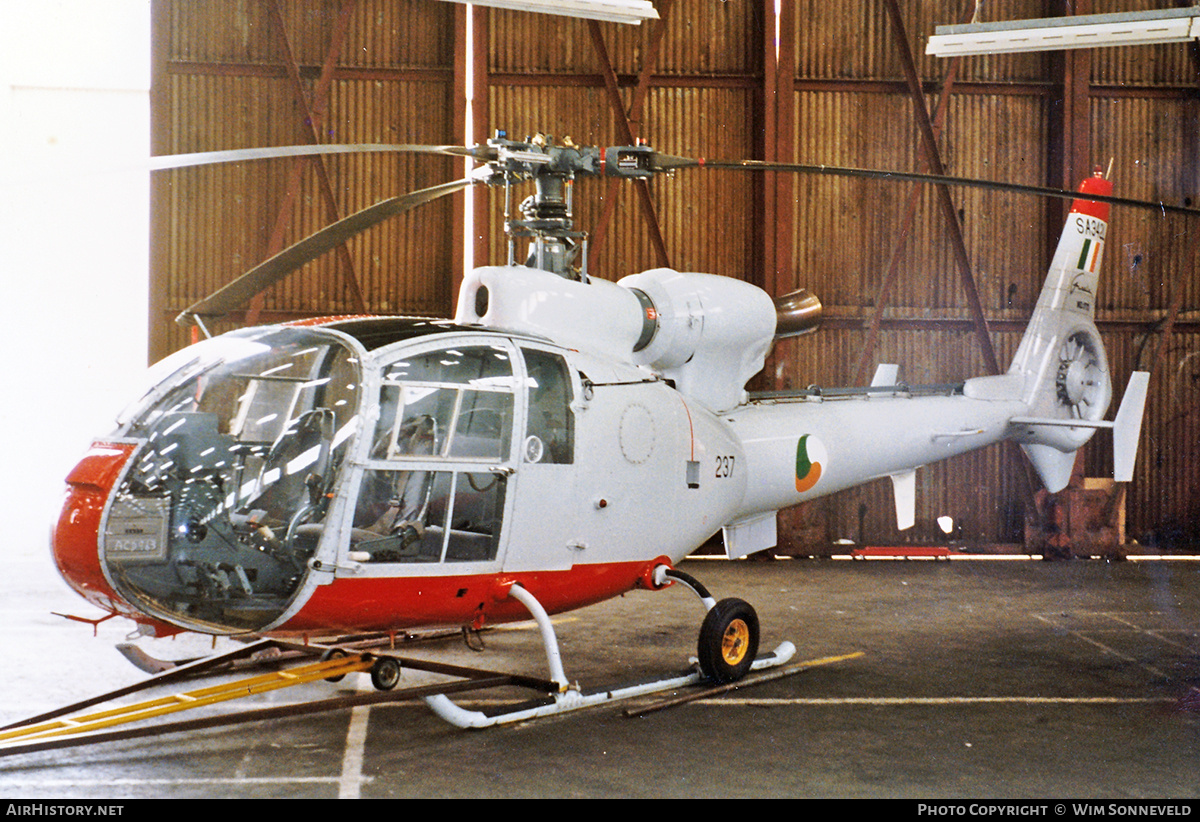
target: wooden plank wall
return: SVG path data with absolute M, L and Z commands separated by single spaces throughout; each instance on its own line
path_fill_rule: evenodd
M 364 0 L 339 4 L 328 0 L 211 2 L 174 0 L 154 4 L 155 69 L 152 89 L 153 149 L 159 154 L 319 142 L 448 144 L 462 142 L 454 126 L 454 6 L 425 0 Z M 456 168 L 451 159 L 391 154 L 361 154 L 300 161 L 284 159 L 182 169 L 157 175 L 153 192 L 154 282 L 152 358 L 178 348 L 187 337 L 169 321 L 179 312 L 270 255 L 336 219 L 385 198 L 451 179 Z M 355 287 L 370 311 L 441 315 L 449 309 L 455 221 L 450 199 L 388 222 L 349 243 L 348 254 L 329 254 L 265 293 L 259 318 L 359 311 Z

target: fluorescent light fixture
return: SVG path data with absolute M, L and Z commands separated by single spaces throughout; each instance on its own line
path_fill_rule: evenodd
M 478 5 L 559 15 L 630 24 L 638 24 L 647 19 L 660 19 L 650 0 L 449 0 L 453 2 L 468 3 Z
M 1087 15 L 979 24 L 939 26 L 928 41 L 926 53 L 940 57 L 952 56 L 1057 50 L 1094 47 L 1182 42 L 1200 37 L 1200 5 L 1188 8 L 1109 14 Z

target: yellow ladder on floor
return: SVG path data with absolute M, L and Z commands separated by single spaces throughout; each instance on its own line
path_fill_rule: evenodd
M 335 681 L 349 673 L 371 670 L 376 658 L 366 654 L 336 656 L 316 663 L 146 701 L 136 704 L 53 720 L 0 732 L 0 745 L 75 734 L 84 734 L 124 724 L 320 680 Z

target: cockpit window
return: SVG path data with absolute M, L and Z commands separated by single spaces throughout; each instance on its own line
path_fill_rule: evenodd
M 110 507 L 102 540 L 106 567 L 121 593 L 148 610 L 199 630 L 258 630 L 280 616 L 296 593 L 322 533 L 331 493 L 358 426 L 361 368 L 354 351 L 336 336 L 316 328 L 249 329 L 192 346 L 167 373 L 167 381 L 152 389 L 128 415 L 121 434 L 144 440 Z
M 350 559 L 370 563 L 488 561 L 497 557 L 507 478 L 490 472 L 371 469 L 364 473 L 350 539 Z
M 506 459 L 510 450 L 514 407 L 512 363 L 507 349 L 497 346 L 463 346 L 412 356 L 389 366 L 384 370 L 380 401 L 380 416 L 376 429 L 372 459 L 430 458 L 496 461 Z
M 527 372 L 526 382 L 528 406 L 526 438 L 523 444 L 522 456 L 525 461 L 558 464 L 569 464 L 573 462 L 574 444 L 574 413 L 571 408 L 572 390 L 568 366 L 561 356 L 536 349 L 523 349 Z

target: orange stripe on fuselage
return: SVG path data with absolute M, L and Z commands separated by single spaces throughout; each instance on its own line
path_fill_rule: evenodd
M 135 449 L 135 444 L 96 441 L 67 477 L 67 494 L 51 540 L 51 552 L 58 570 L 68 584 L 92 604 L 109 611 L 132 611 L 131 607 L 111 589 L 100 566 L 98 539 L 101 518 L 109 496 L 125 464 Z

